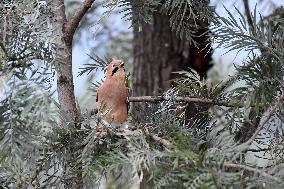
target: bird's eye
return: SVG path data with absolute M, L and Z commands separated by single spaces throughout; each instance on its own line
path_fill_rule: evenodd
M 113 67 L 115 67 L 114 63 L 112 66 Z

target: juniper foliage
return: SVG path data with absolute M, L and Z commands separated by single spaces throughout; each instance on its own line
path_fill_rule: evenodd
M 122 6 L 127 12 L 137 8 L 141 13 L 128 18 L 138 22 L 149 21 L 154 11 L 169 15 L 173 30 L 190 40 L 192 35 L 190 28 L 194 27 L 195 21 L 207 19 L 212 22 L 211 36 L 213 41 L 229 50 L 245 50 L 251 53 L 242 66 L 237 66 L 237 73 L 228 80 L 213 86 L 206 80 L 201 80 L 195 72 L 178 72 L 183 76 L 175 80 L 176 85 L 164 93 L 171 100 L 159 103 L 147 103 L 145 107 L 136 107 L 132 112 L 129 119 L 129 129 L 125 130 L 101 123 L 100 118 L 94 115 L 88 116 L 80 112 L 80 128 L 63 128 L 62 125 L 69 125 L 65 114 L 53 98 L 48 81 L 53 78 L 53 61 L 56 49 L 52 42 L 52 28 L 54 7 L 50 7 L 49 1 L 43 5 L 36 1 L 13 1 L 9 4 L 10 8 L 1 3 L 1 52 L 1 80 L 0 127 L 1 131 L 0 140 L 0 180 L 2 188 L 63 188 L 63 169 L 75 158 L 81 167 L 86 188 L 97 188 L 102 186 L 132 188 L 150 173 L 148 185 L 152 188 L 283 188 L 284 183 L 283 166 L 283 64 L 284 24 L 282 7 L 269 16 L 256 21 L 256 11 L 252 15 L 254 32 L 250 31 L 244 15 L 236 10 L 241 19 L 237 21 L 231 13 L 227 19 L 209 12 L 209 8 L 192 1 L 144 1 L 116 1 L 110 2 L 108 6 Z M 226 101 L 229 106 L 210 106 L 209 122 L 196 122 L 188 124 L 185 120 L 186 104 L 174 101 L 176 97 L 185 95 L 208 99 Z M 236 141 L 235 136 L 240 127 L 248 120 L 247 112 L 253 108 L 260 120 L 259 126 L 251 124 L 251 127 L 262 127 L 261 131 L 256 130 L 247 142 Z M 103 68 L 107 61 L 96 56 L 97 63 L 86 65 L 79 74 L 84 74 Z M 189 22 L 188 17 L 194 17 Z M 67 149 L 75 153 L 70 154 Z M 263 163 L 268 158 L 267 163 Z

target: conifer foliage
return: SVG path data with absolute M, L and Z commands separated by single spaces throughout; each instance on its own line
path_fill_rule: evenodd
M 163 93 L 164 101 L 149 102 L 143 107 L 136 107 L 129 116 L 129 129 L 116 128 L 101 122 L 100 118 L 92 113 L 83 113 L 77 103 L 78 119 L 76 123 L 71 123 L 57 101 L 51 87 L 57 67 L 57 60 L 64 62 L 56 51 L 61 48 L 53 41 L 59 37 L 53 35 L 57 20 L 54 14 L 58 7 L 53 7 L 52 1 L 22 0 L 0 2 L 0 74 L 1 83 L 0 100 L 0 188 L 68 188 L 64 175 L 72 168 L 82 177 L 84 188 L 137 188 L 144 177 L 150 178 L 145 182 L 139 188 L 284 188 L 283 140 L 284 78 L 284 8 L 277 8 L 268 16 L 264 17 L 255 10 L 245 15 L 236 8 L 235 12 L 240 19 L 238 19 L 228 10 L 229 18 L 214 14 L 213 7 L 207 7 L 203 1 L 189 0 L 176 1 L 172 0 L 110 0 L 104 5 L 110 9 L 121 7 L 126 17 L 139 27 L 140 23 L 149 21 L 154 11 L 159 11 L 169 16 L 172 29 L 178 36 L 193 43 L 195 20 L 211 20 L 210 33 L 206 33 L 218 46 L 228 50 L 246 51 L 250 54 L 243 63 L 236 67 L 237 72 L 227 80 L 213 86 L 209 81 L 200 78 L 194 70 L 177 72 L 182 76 L 175 80 L 175 86 Z M 192 103 L 210 107 L 208 121 L 185 122 L 186 101 L 181 97 L 191 97 Z M 108 62 L 102 58 L 94 57 L 95 63 L 83 66 L 79 75 L 87 74 L 98 69 L 104 69 Z M 245 142 L 238 137 L 244 127 L 248 130 Z M 252 120 L 249 111 L 254 113 Z

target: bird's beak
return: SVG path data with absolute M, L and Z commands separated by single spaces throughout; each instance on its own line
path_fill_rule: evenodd
M 112 71 L 112 76 L 117 72 L 119 68 L 117 67 L 115 67 Z

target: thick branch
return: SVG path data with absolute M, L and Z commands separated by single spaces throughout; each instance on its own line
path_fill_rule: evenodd
M 241 104 L 231 104 L 227 102 L 223 101 L 217 101 L 209 99 L 204 98 L 190 97 L 186 96 L 182 97 L 176 97 L 174 98 L 162 96 L 142 96 L 138 97 L 129 97 L 128 101 L 131 102 L 152 102 L 167 101 L 172 100 L 178 102 L 188 102 L 199 103 L 204 104 L 221 106 L 230 107 L 243 107 L 243 105 Z
M 85 0 L 80 7 L 75 13 L 73 16 L 67 23 L 65 33 L 66 31 L 66 41 L 71 44 L 72 42 L 73 36 L 79 24 L 83 17 L 86 13 L 91 7 L 95 0 Z
M 203 98 L 191 97 L 187 96 L 183 97 L 176 97 L 174 98 L 162 96 L 141 96 L 137 97 L 128 97 L 128 102 L 150 102 L 154 103 L 158 102 L 165 101 L 173 100 L 177 102 L 190 102 L 203 104 L 207 104 L 213 106 L 213 105 L 229 107 L 234 107 L 241 108 L 245 106 L 242 104 L 231 104 L 227 102 L 223 101 L 217 101 L 209 99 Z M 98 109 L 93 109 L 84 116 L 89 117 L 90 117 L 98 113 Z

